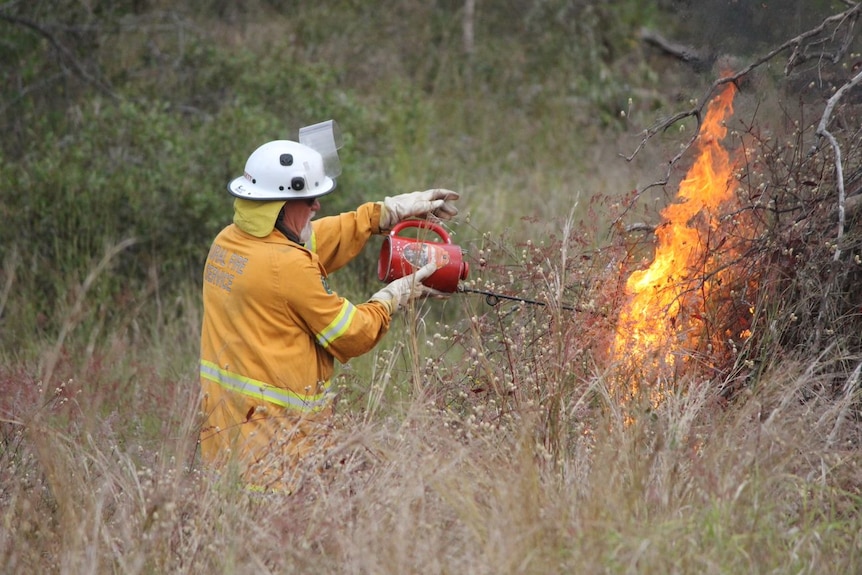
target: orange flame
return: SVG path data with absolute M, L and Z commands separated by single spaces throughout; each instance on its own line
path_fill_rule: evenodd
M 726 135 L 724 120 L 733 113 L 732 104 L 736 90 L 732 83 L 728 85 L 710 104 L 696 143 L 700 154 L 679 186 L 676 203 L 667 206 L 661 213 L 663 222 L 656 230 L 657 240 L 654 259 L 648 268 L 631 273 L 626 284 L 627 301 L 620 313 L 615 348 L 616 356 L 635 365 L 658 362 L 673 368 L 674 360 L 673 352 L 685 344 L 693 330 L 707 294 L 708 282 L 703 282 L 704 271 L 711 256 L 707 247 L 709 235 L 718 228 L 718 208 L 733 197 L 730 181 L 733 168 L 728 152 L 718 144 Z

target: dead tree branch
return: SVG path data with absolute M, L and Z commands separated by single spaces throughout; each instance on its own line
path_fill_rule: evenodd
M 106 95 L 114 99 L 119 99 L 119 95 L 115 92 L 102 80 L 90 74 L 80 60 L 46 27 L 31 20 L 0 12 L 0 20 L 29 29 L 48 41 L 58 55 L 61 63 L 65 63 L 71 70 L 71 72 L 85 82 L 91 84 Z
M 640 38 L 645 42 L 658 48 L 664 52 L 673 56 L 686 63 L 690 64 L 697 70 L 704 70 L 713 64 L 714 58 L 712 55 L 702 53 L 694 47 L 688 46 L 670 41 L 655 31 L 643 28 L 640 33 Z

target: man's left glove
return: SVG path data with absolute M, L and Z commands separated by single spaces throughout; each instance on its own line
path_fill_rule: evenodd
M 385 198 L 382 204 L 379 226 L 382 231 L 389 230 L 398 223 L 411 217 L 426 217 L 429 213 L 443 220 L 448 220 L 457 215 L 458 210 L 454 203 L 461 196 L 456 192 L 445 189 L 431 189 L 424 191 L 418 191 Z

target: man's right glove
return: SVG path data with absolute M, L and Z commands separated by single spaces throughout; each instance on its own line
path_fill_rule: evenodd
M 437 269 L 436 263 L 432 262 L 427 264 L 412 274 L 393 281 L 372 296 L 368 301 L 376 301 L 385 305 L 391 317 L 398 310 L 406 308 L 409 302 L 420 297 L 443 295 L 437 290 L 425 286 L 421 282 L 431 276 Z

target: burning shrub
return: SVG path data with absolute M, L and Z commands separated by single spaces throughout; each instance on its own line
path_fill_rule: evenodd
M 801 357 L 839 357 L 835 381 L 840 391 L 847 374 L 856 368 L 861 352 L 862 293 L 856 288 L 862 272 L 858 206 L 862 197 L 862 170 L 858 105 L 840 106 L 834 147 L 821 147 L 817 123 L 786 120 L 791 129 L 786 137 L 765 135 L 755 124 L 731 132 L 725 143 L 735 86 L 728 84 L 711 104 L 695 142 L 699 155 L 680 184 L 677 200 L 662 211 L 663 221 L 655 228 L 656 244 L 650 266 L 630 273 L 615 344 L 616 358 L 637 373 L 622 385 L 622 396 L 636 396 L 641 385 L 647 386 L 654 404 L 676 384 L 682 374 L 701 373 L 726 387 L 728 397 L 756 379 L 757 374 L 783 360 Z M 843 167 L 835 156 L 836 147 L 844 152 Z M 847 217 L 838 226 L 842 209 Z
M 695 378 L 708 380 L 730 398 L 784 360 L 816 358 L 834 374 L 816 379 L 823 388 L 804 392 L 841 394 L 862 353 L 862 292 L 856 288 L 862 273 L 862 238 L 858 226 L 862 194 L 859 106 L 849 103 L 835 109 L 838 119 L 834 137 L 844 163 L 835 158 L 836 146 L 823 147 L 815 117 L 800 107 L 800 118 L 811 117 L 808 123 L 785 116 L 786 136 L 776 135 L 732 117 L 736 84 L 728 82 L 710 104 L 693 145 L 697 155 L 678 187 L 677 199 L 663 209 L 653 237 L 618 234 L 616 244 L 590 250 L 591 225 L 583 225 L 575 234 L 569 221 L 562 236 L 539 246 L 528 243 L 505 248 L 505 239 L 479 247 L 480 290 L 493 303 L 508 301 L 485 315 L 474 315 L 463 339 L 470 390 L 452 399 L 489 425 L 508 413 L 536 412 L 555 443 L 561 435 L 553 429 L 561 413 L 589 401 L 588 383 L 597 370 L 613 370 L 611 390 L 617 401 L 628 402 L 644 393 L 653 406 Z M 637 269 L 644 250 L 649 265 Z

